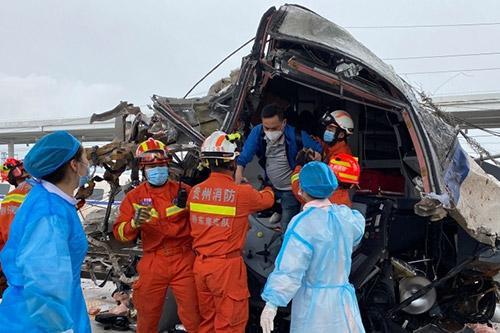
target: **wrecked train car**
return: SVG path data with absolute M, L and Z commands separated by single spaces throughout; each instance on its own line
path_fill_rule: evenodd
M 354 207 L 364 214 L 367 222 L 364 240 L 354 253 L 351 280 L 356 289 L 367 332 L 453 332 L 461 330 L 466 323 L 488 323 L 494 314 L 497 302 L 497 284 L 493 278 L 500 270 L 500 258 L 497 248 L 500 231 L 500 183 L 485 173 L 464 151 L 458 142 L 458 129 L 450 125 L 439 111 L 419 100 L 411 87 L 383 62 L 345 30 L 308 9 L 294 5 L 285 5 L 278 9 L 270 8 L 261 19 L 251 53 L 243 59 L 240 70 L 225 82 L 219 82 L 212 95 L 199 99 L 176 99 L 153 96 L 155 114 L 175 129 L 177 145 L 189 142 L 198 144 L 214 129 L 245 134 L 259 122 L 260 109 L 268 103 L 277 103 L 286 108 L 288 123 L 321 137 L 320 117 L 328 110 L 345 109 L 352 115 L 356 125 L 355 132 L 349 139 L 349 144 L 361 163 L 362 177 L 360 188 L 353 196 Z M 252 302 L 250 331 L 258 331 L 258 317 L 261 308 L 260 293 L 281 245 L 281 234 L 261 215 L 250 217 L 250 229 L 244 255 L 248 268 Z M 178 173 L 187 182 L 195 183 L 204 175 L 197 170 L 196 150 L 191 147 L 180 155 Z M 288 309 L 280 314 L 279 331 L 287 332 Z M 247 176 L 256 183 L 261 170 L 256 165 Z M 166 318 L 162 324 L 172 328 L 173 318 Z

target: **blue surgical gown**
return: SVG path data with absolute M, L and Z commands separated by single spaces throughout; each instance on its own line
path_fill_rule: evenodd
M 7 278 L 9 286 L 0 305 L 0 332 L 14 333 L 62 332 L 71 329 L 76 333 L 91 332 L 89 319 L 80 283 L 80 269 L 88 247 L 86 237 L 74 205 L 56 194 L 48 192 L 41 184 L 37 184 L 32 189 L 17 212 L 10 229 L 9 238 L 0 256 L 2 268 Z
M 333 204 L 325 207 L 310 207 L 294 217 L 286 232 L 281 250 L 276 260 L 274 271 L 270 274 L 261 296 L 265 301 L 277 306 L 285 307 L 293 297 L 292 308 L 291 333 L 320 332 L 365 332 L 363 327 L 354 289 L 348 280 L 351 264 L 351 256 L 353 247 L 359 243 L 364 233 L 365 219 L 360 213 L 345 206 Z

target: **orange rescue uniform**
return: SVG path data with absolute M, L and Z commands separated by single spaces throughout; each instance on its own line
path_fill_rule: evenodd
M 333 156 L 340 153 L 344 153 L 352 155 L 351 149 L 345 140 L 341 140 L 343 141 L 339 141 L 333 145 L 330 145 L 322 141 L 323 155 L 323 162 L 328 163 Z
M 267 187 L 263 191 L 258 191 L 248 184 L 237 185 L 231 176 L 213 171 L 207 180 L 193 187 L 188 199 L 188 205 L 190 212 L 191 234 L 193 238 L 193 247 L 197 255 L 194 266 L 194 271 L 202 320 L 199 333 L 226 332 L 236 333 L 244 332 L 248 318 L 248 299 L 249 295 L 246 268 L 241 254 L 249 227 L 248 216 L 255 212 L 270 208 L 274 203 L 274 194 L 271 188 Z
M 324 162 L 328 164 L 331 158 L 337 154 L 342 153 L 352 154 L 351 150 L 349 146 L 345 140 L 337 142 L 335 145 L 330 145 L 322 141 L 323 153 L 322 157 Z M 349 207 L 352 207 L 352 202 L 349 194 L 349 190 L 341 188 L 339 183 L 339 188 L 335 191 L 329 199 L 331 203 L 339 204 L 343 204 Z M 296 166 L 293 173 L 291 177 L 292 189 L 293 194 L 302 205 L 305 203 L 304 199 L 298 195 L 299 185 L 299 174 L 302 166 Z
M 158 326 L 168 286 L 172 287 L 178 306 L 178 315 L 188 332 L 198 332 L 200 319 L 193 272 L 194 254 L 191 247 L 192 241 L 188 219 L 188 210 L 177 207 L 174 203 L 179 189 L 179 184 L 169 181 L 161 187 L 153 187 L 148 182 L 144 182 L 127 194 L 120 206 L 120 213 L 113 226 L 113 233 L 118 240 L 126 242 L 136 239 L 140 233 L 144 253 L 137 267 L 139 278 L 133 286 L 133 301 L 138 312 L 137 333 L 149 333 L 158 331 Z M 151 221 L 137 228 L 133 227 L 131 223 L 136 210 L 142 207 L 152 207 L 151 213 L 152 217 Z M 188 192 L 190 187 L 183 185 Z
M 9 232 L 10 226 L 18 209 L 21 205 L 29 191 L 31 190 L 32 186 L 28 181 L 25 181 L 20 184 L 13 190 L 7 194 L 4 198 L 1 203 L 0 210 L 0 251 L 2 250 L 7 241 Z M 7 286 L 0 266 L 0 298 Z

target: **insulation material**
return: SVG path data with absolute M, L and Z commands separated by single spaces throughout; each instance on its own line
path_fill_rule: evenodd
M 496 237 L 500 236 L 500 182 L 492 176 L 484 172 L 476 162 L 470 156 L 465 156 L 469 169 L 467 176 L 464 179 L 459 189 L 459 198 L 455 208 L 451 210 L 450 214 L 464 227 L 471 236 L 484 243 L 494 245 Z

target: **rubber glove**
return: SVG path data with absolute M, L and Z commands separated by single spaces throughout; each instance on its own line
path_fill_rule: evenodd
M 146 208 L 140 208 L 135 211 L 135 213 L 134 217 L 132 221 L 132 226 L 135 228 L 139 227 L 144 224 L 149 222 L 151 218 L 151 213 L 150 209 Z
M 321 159 L 321 155 L 310 148 L 302 148 L 304 149 L 300 150 L 296 156 L 296 161 L 297 165 L 303 166 L 309 162 L 314 161 L 320 161 Z
M 261 314 L 260 320 L 260 324 L 263 331 L 263 333 L 271 333 L 274 329 L 274 319 L 277 313 L 277 307 L 272 304 L 267 302 Z

